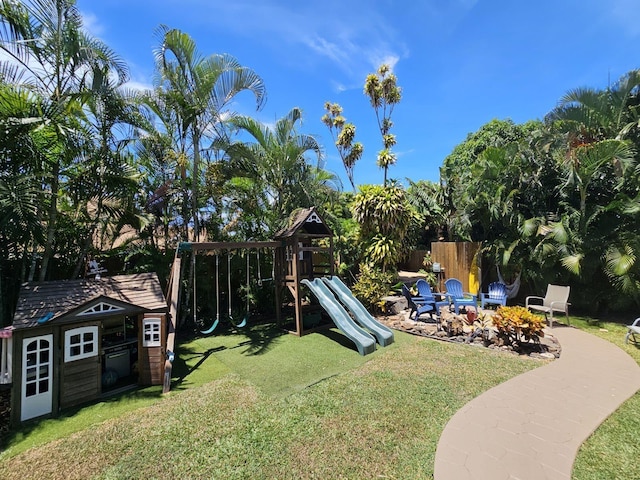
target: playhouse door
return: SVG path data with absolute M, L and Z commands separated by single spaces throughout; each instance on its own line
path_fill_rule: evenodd
M 50 333 L 44 336 L 28 338 L 23 340 L 21 400 L 21 421 L 50 413 L 52 409 L 53 347 L 52 349 L 53 337 Z

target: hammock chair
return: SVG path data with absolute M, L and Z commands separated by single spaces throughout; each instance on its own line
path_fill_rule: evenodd
M 516 297 L 519 291 L 520 286 L 521 282 L 521 272 L 518 273 L 515 279 L 512 284 L 507 284 L 503 277 L 501 273 L 498 265 L 496 265 L 497 272 L 498 278 L 500 283 L 505 284 L 507 293 L 507 298 L 511 299 Z

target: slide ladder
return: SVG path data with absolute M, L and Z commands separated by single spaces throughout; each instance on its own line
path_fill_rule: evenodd
M 375 351 L 376 345 L 375 339 L 366 331 L 357 325 L 343 307 L 337 300 L 335 296 L 326 284 L 319 278 L 312 280 L 303 279 L 301 283 L 307 286 L 316 297 L 320 304 L 329 315 L 335 324 L 343 333 L 347 337 L 354 342 L 360 355 L 366 355 Z

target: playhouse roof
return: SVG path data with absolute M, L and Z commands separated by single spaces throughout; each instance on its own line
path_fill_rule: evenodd
M 332 232 L 321 217 L 316 211 L 315 206 L 294 211 L 289 220 L 288 225 L 276 233 L 274 237 L 276 239 L 290 238 L 301 231 L 307 234 L 325 236 L 332 236 Z
M 22 285 L 13 321 L 13 328 L 27 328 L 37 325 L 39 320 L 55 321 L 89 303 L 99 299 L 115 306 L 124 308 L 131 307 L 144 311 L 153 312 L 160 312 L 167 311 L 167 304 L 156 273 L 142 273 L 138 274 L 113 276 L 100 279 L 86 279 L 37 282 L 27 282 Z

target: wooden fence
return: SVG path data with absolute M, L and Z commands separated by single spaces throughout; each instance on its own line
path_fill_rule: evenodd
M 440 290 L 444 290 L 444 281 L 448 278 L 457 278 L 462 282 L 464 291 L 477 294 L 480 287 L 481 272 L 480 269 L 480 260 L 479 250 L 481 246 L 481 242 L 435 242 L 431 244 L 431 256 L 434 263 L 439 263 L 443 270 L 439 277 L 439 286 Z

